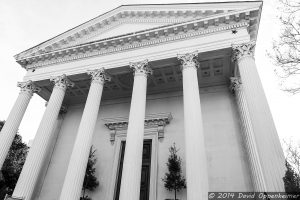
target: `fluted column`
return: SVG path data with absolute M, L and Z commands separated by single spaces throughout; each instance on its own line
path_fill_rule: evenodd
M 253 130 L 248 109 L 241 81 L 239 77 L 232 77 L 230 78 L 231 84 L 230 88 L 235 96 L 237 103 L 238 108 L 240 115 L 242 129 L 243 135 L 243 140 L 245 145 L 251 172 L 251 177 L 255 193 L 256 192 L 265 192 L 266 190 L 266 186 L 262 169 L 257 149 Z
M 268 104 L 258 73 L 255 63 L 254 56 L 254 49 L 255 43 L 253 42 L 236 45 L 232 45 L 233 49 L 233 61 L 236 61 L 240 75 L 247 104 L 255 138 L 265 180 L 267 191 L 274 192 L 280 192 L 284 191 L 283 179 L 285 171 L 285 162 L 283 153 L 277 133 Z
M 17 86 L 21 88 L 21 90 L 17 99 L 1 131 L 0 136 L 0 171 L 6 158 L 11 145 L 17 132 L 22 119 L 24 115 L 31 98 L 34 92 L 39 92 L 40 88 L 36 87 L 33 83 L 32 81 L 28 81 L 24 82 L 18 82 Z
M 88 74 L 91 75 L 92 79 L 90 88 L 81 120 L 73 149 L 69 163 L 62 190 L 60 197 L 60 200 L 79 200 L 81 193 L 87 165 L 90 149 L 92 142 L 94 130 L 95 125 L 97 120 L 100 103 L 103 89 L 104 82 L 111 79 L 105 72 L 103 68 L 95 70 L 89 71 L 88 70 Z
M 53 128 L 55 125 L 65 94 L 67 87 L 72 87 L 74 84 L 64 75 L 49 79 L 55 83 L 55 84 L 46 109 L 36 134 L 33 144 L 30 149 L 29 153 L 27 157 L 13 194 L 14 197 L 21 197 L 25 200 L 32 200 L 35 187 L 39 177 L 43 163 L 47 153 L 48 146 L 53 138 Z
M 143 137 L 144 139 L 144 123 L 146 103 L 147 76 L 147 75 L 153 72 L 151 70 L 148 66 L 148 62 L 146 59 L 145 61 L 133 63 L 130 63 L 130 67 L 134 69 L 134 81 L 132 95 L 129 118 L 129 123 L 127 132 L 125 152 L 123 166 L 121 185 L 120 192 L 119 200 L 139 200 L 140 194 L 141 169 L 142 165 Z
M 197 69 L 199 65 L 196 59 L 199 53 L 195 52 L 177 56 L 182 64 L 183 86 L 184 120 L 185 141 L 186 163 L 187 189 L 187 200 L 207 200 L 208 186 L 207 163 L 205 150 L 204 137 L 203 124 L 201 110 L 200 97 L 197 73 Z

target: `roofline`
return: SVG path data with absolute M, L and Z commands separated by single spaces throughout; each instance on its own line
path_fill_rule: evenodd
M 212 4 L 229 3 L 249 3 L 256 2 L 254 3 L 262 2 L 263 4 L 263 0 L 257 0 L 251 1 L 247 0 L 249 1 L 229 1 L 213 2 L 206 2 L 190 3 L 175 3 L 159 4 L 125 4 L 118 7 L 125 6 L 139 6 L 156 5 L 186 5 L 193 4 L 191 5 L 202 4 Z
M 159 4 L 127 4 L 121 5 L 115 8 L 97 16 L 91 19 L 76 26 L 61 33 L 52 37 L 51 38 L 40 43 L 25 50 L 18 53 L 14 55 L 14 57 L 18 56 L 18 55 L 45 43 L 68 32 L 73 30 L 79 27 L 104 15 L 108 13 L 118 9 L 122 7 L 131 6 L 142 6 L 157 5 L 155 6 L 164 5 L 190 5 L 213 4 L 220 4 L 224 3 L 228 4 L 239 3 L 256 3 L 261 2 L 263 5 L 263 0 L 256 0 L 252 1 L 233 1 L 227 2 L 229 1 L 217 2 L 208 2 L 190 3 L 177 3 Z
M 14 55 L 14 57 L 17 56 L 17 55 L 27 51 L 36 47 L 51 40 L 64 34 L 81 26 L 84 24 L 85 24 L 91 21 L 96 19 L 97 18 L 106 14 L 117 9 L 118 9 L 124 5 L 120 5 L 122 6 L 119 6 L 102 14 L 99 15 L 91 19 L 76 26 L 61 33 L 52 37 L 51 38 L 44 41 L 38 44 L 23 51 Z

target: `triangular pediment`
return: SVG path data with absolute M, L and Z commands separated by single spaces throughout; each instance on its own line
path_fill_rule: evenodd
M 99 32 L 83 38 L 73 43 L 69 43 L 68 45 L 64 46 L 65 47 L 83 44 L 96 41 L 114 37 L 127 34 L 155 28 L 167 25 L 170 23 L 162 22 L 155 22 L 151 23 L 147 22 L 126 22 L 122 21 L 124 22 L 117 22 L 104 30 L 99 30 Z
M 97 17 L 70 30 L 65 32 L 34 47 L 20 53 L 15 56 L 16 60 L 20 60 L 31 56 L 35 56 L 62 49 L 87 43 L 114 37 L 131 33 L 139 32 L 145 30 L 157 28 L 192 20 L 198 19 L 202 19 L 215 16 L 233 13 L 234 12 L 260 6 L 262 2 L 258 1 L 252 2 L 237 2 L 215 3 L 173 4 L 151 5 L 127 5 L 121 6 L 111 11 Z

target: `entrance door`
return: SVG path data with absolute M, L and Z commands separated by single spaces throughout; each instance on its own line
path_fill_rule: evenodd
M 152 152 L 151 144 L 152 146 L 152 142 L 149 138 L 149 140 L 144 140 L 143 147 L 142 169 L 141 176 L 140 195 L 140 200 L 149 200 L 149 189 L 150 181 L 151 161 L 151 150 Z M 115 195 L 115 196 L 114 200 L 119 200 L 120 189 L 122 174 L 124 155 L 126 143 L 125 141 L 122 141 L 121 146 L 120 157 L 119 162 L 119 166 L 117 180 Z

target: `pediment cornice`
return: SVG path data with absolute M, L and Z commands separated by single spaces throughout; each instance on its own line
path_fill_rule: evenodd
M 80 45 L 70 47 L 26 58 L 18 61 L 18 62 L 27 69 L 33 69 L 44 66 L 64 62 L 69 62 L 75 60 L 96 56 L 114 53 L 135 48 L 142 48 L 146 46 L 157 45 L 168 42 L 172 42 L 192 37 L 197 37 L 224 31 L 248 27 L 249 33 L 257 31 L 250 27 L 252 15 L 252 20 L 255 20 L 255 14 L 256 10 L 243 10 L 245 11 L 233 12 L 229 15 L 225 14 L 221 14 L 207 18 L 189 21 L 167 26 L 160 27 L 152 29 L 105 39 Z
M 205 18 L 221 14 L 226 14 L 229 16 L 233 13 L 239 10 L 246 10 L 249 8 L 254 8 L 257 10 L 260 6 L 262 2 L 241 2 L 239 3 L 235 2 L 231 3 L 226 3 L 183 4 L 148 5 L 129 5 L 121 6 L 111 11 L 97 17 L 91 20 L 42 43 L 34 47 L 20 53 L 15 56 L 16 61 L 23 60 L 27 58 L 41 55 L 81 44 L 93 37 L 109 30 L 112 28 L 125 23 L 157 23 L 174 24 L 192 20 Z

